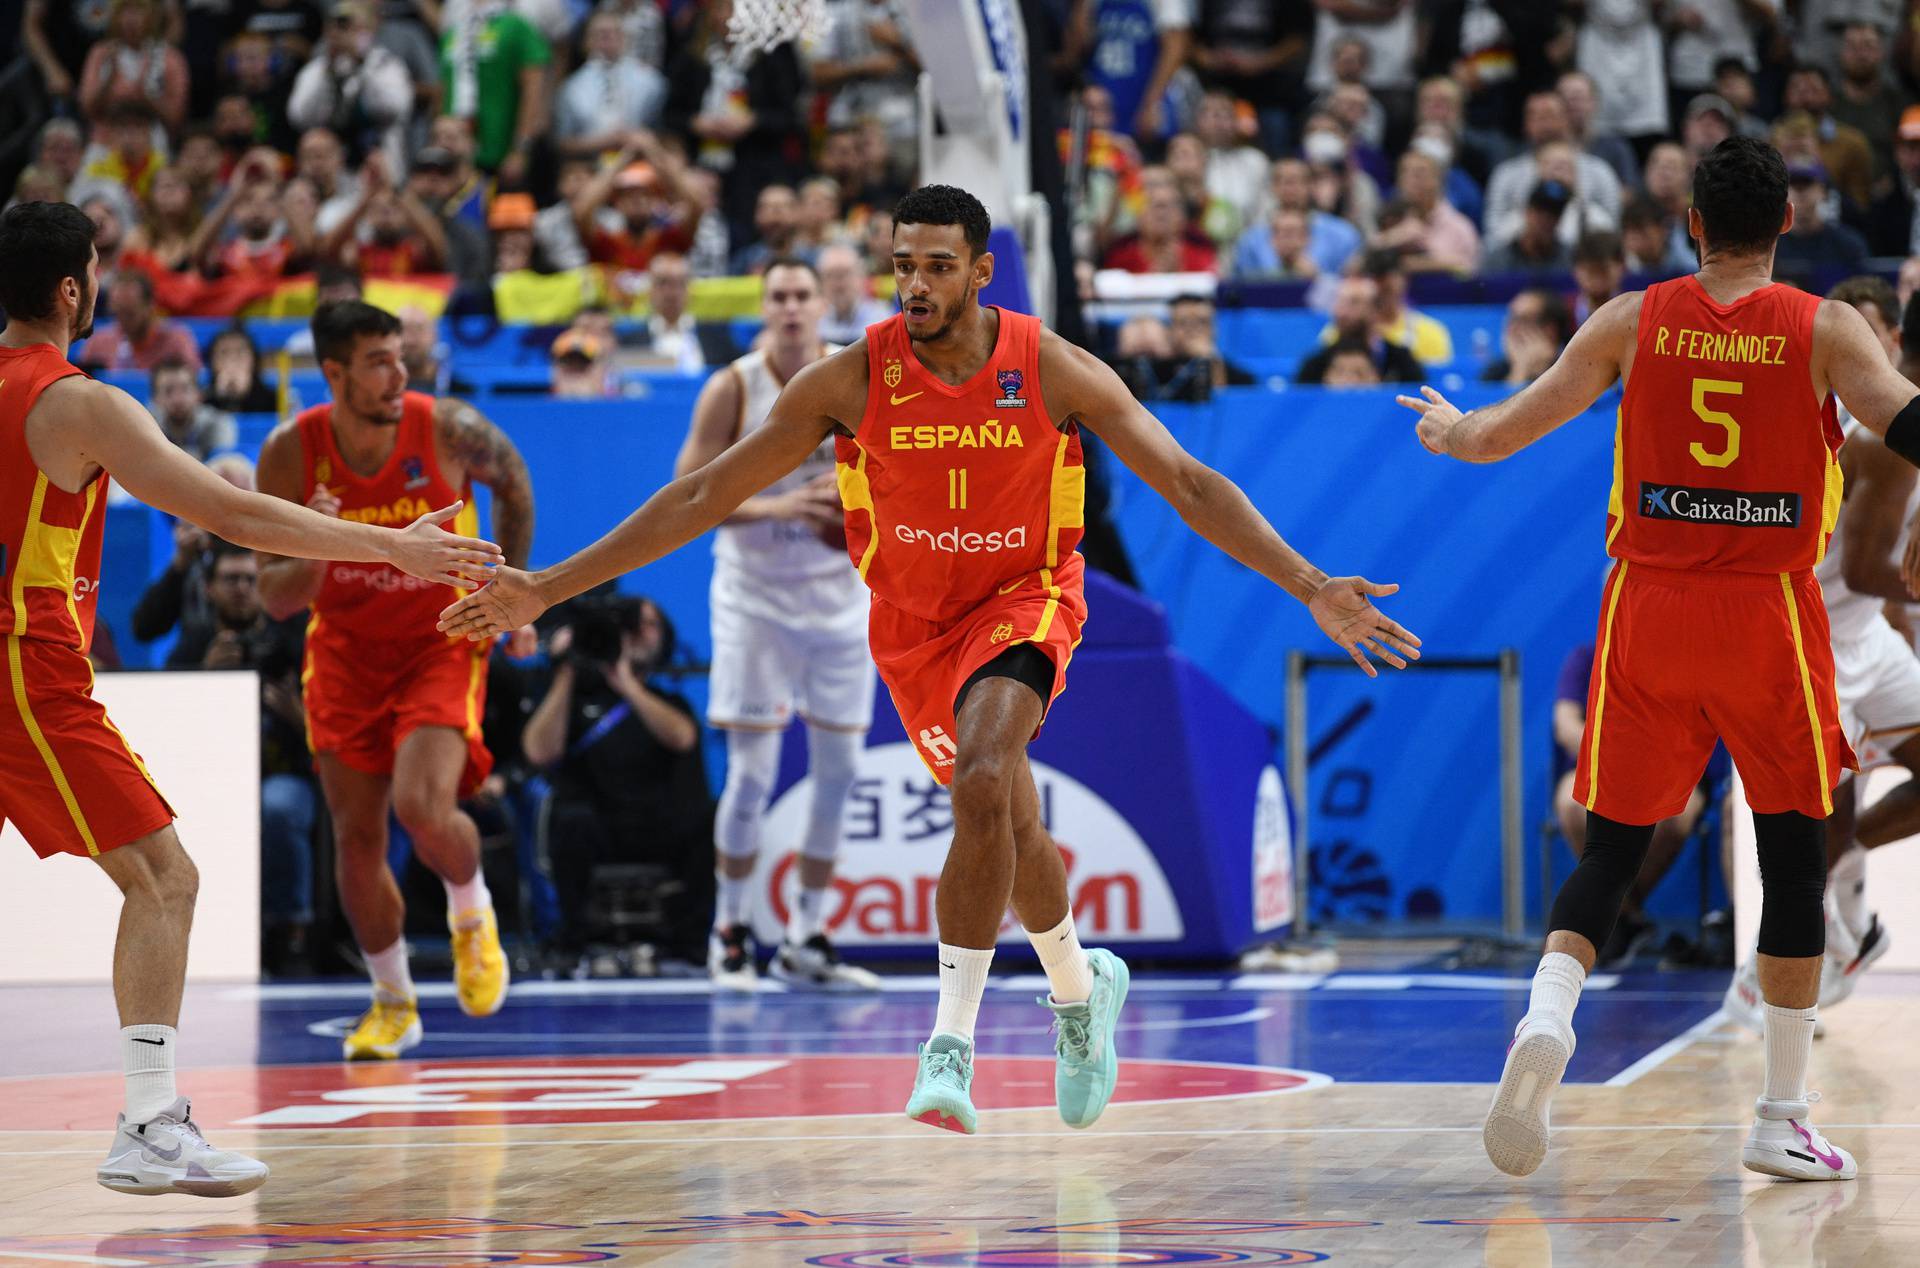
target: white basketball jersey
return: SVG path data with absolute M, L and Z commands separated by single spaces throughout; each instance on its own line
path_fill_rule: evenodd
M 1836 530 L 1830 542 L 1827 554 L 1814 571 L 1824 594 L 1834 644 L 1850 643 L 1861 638 L 1884 613 L 1885 599 L 1853 592 L 1844 581 L 1843 535 Z M 1903 523 L 1910 523 L 1916 511 L 1920 511 L 1920 482 L 1916 482 L 1902 515 Z M 1863 428 L 1842 406 L 1839 413 L 1845 436 L 1852 440 Z M 1905 551 L 1908 534 L 1904 528 L 1895 547 L 1896 553 Z M 1843 503 L 1842 518 L 1847 513 Z

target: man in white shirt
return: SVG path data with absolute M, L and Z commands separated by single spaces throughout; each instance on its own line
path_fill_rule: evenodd
M 851 245 L 833 243 L 820 252 L 817 262 L 826 308 L 820 327 L 820 337 L 829 344 L 847 345 L 863 335 L 868 325 L 883 320 L 891 314 L 894 308 L 873 295 L 870 277 L 861 254 Z
M 627 33 L 619 15 L 602 9 L 587 20 L 584 38 L 587 60 L 562 84 L 556 99 L 556 132 L 563 154 L 592 155 L 621 148 L 635 129 L 652 127 L 657 121 L 666 100 L 667 84 L 661 72 L 629 52 Z
M 1542 178 L 1539 161 L 1540 152 L 1549 145 L 1573 146 L 1572 125 L 1563 99 L 1554 91 L 1542 91 L 1526 99 L 1523 128 L 1530 151 L 1497 165 L 1489 181 L 1483 220 L 1486 244 L 1490 250 L 1510 242 L 1520 231 L 1528 196 Z M 1621 182 L 1606 162 L 1584 151 L 1573 154 L 1575 200 L 1561 226 L 1562 241 L 1572 243 L 1584 227 L 1601 228 L 1616 226 L 1621 206 Z M 1604 214 L 1596 217 L 1587 213 L 1589 207 Z

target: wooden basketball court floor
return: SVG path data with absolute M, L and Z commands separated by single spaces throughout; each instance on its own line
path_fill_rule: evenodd
M 347 1067 L 332 1058 L 362 999 L 359 985 L 197 987 L 188 994 L 180 1083 L 210 1137 L 268 1159 L 275 1174 L 257 1194 L 226 1201 L 118 1196 L 93 1183 L 120 1097 L 110 1000 L 103 987 L 0 990 L 0 1268 L 13 1264 L 439 1266 L 498 1265 L 926 1265 L 1379 1264 L 1920 1265 L 1920 977 L 1877 974 L 1828 1019 L 1813 1065 L 1822 1125 L 1861 1160 L 1857 1183 L 1794 1185 L 1744 1173 L 1736 1160 L 1762 1067 L 1759 1043 L 1716 1015 L 1725 974 L 1644 972 L 1593 980 L 1582 1004 L 1580 1047 L 1555 1111 L 1555 1150 L 1539 1173 L 1518 1181 L 1491 1170 L 1477 1130 L 1511 1027 L 1525 1008 L 1526 975 L 1404 971 L 1216 978 L 1140 974 L 1123 1023 L 1118 1100 L 1091 1131 L 1070 1131 L 1054 1115 L 1041 979 L 1001 976 L 981 1014 L 977 1137 L 934 1131 L 900 1116 L 934 1000 L 931 979 L 894 979 L 879 997 L 711 996 L 702 982 L 523 983 L 495 1019 L 464 1019 L 443 987 L 426 998 L 428 1041 L 403 1064 Z

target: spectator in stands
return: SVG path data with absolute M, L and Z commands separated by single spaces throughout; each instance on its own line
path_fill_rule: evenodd
M 1906 107 L 1900 117 L 1892 148 L 1893 172 L 1883 191 L 1870 208 L 1865 222 L 1869 247 L 1874 255 L 1905 256 L 1920 253 L 1920 232 L 1916 232 L 1916 211 L 1920 209 L 1920 105 Z
M 683 253 L 693 244 L 692 208 L 679 184 L 665 185 L 673 169 L 637 159 L 638 151 L 631 145 L 623 148 L 616 163 L 597 174 L 572 202 L 577 226 L 592 261 L 628 271 L 642 271 L 661 250 Z M 611 199 L 614 214 L 609 224 L 598 215 Z
M 221 67 L 220 86 L 226 95 L 239 101 L 235 122 L 243 115 L 247 121 L 245 140 L 241 147 L 264 143 L 283 153 L 292 150 L 297 133 L 289 118 L 287 108 L 294 69 L 306 61 L 313 43 L 304 33 L 309 18 L 316 33 L 319 28 L 319 13 L 302 5 L 288 15 L 299 24 L 271 34 L 262 29 L 245 29 L 233 37 Z M 259 9 L 245 21 L 252 22 L 265 16 Z
M 769 260 L 788 256 L 800 250 L 797 240 L 799 231 L 798 200 L 792 188 L 777 184 L 767 186 L 760 191 L 756 201 L 754 217 L 755 240 L 735 250 L 731 271 L 737 275 L 759 274 Z
M 244 325 L 236 324 L 220 331 L 209 343 L 206 356 L 209 372 L 206 400 L 213 408 L 234 413 L 268 413 L 278 409 L 277 395 L 262 375 L 258 347 Z M 327 302 L 317 288 L 316 302 Z M 326 279 L 323 274 L 319 280 L 323 289 Z
M 1442 125 L 1423 123 L 1416 128 L 1407 149 L 1426 155 L 1437 165 L 1442 174 L 1442 191 L 1446 201 L 1474 224 L 1477 241 L 1480 221 L 1484 213 L 1484 197 L 1481 187 L 1467 171 L 1458 164 L 1455 135 Z
M 319 201 L 315 224 L 322 234 L 330 232 L 349 216 L 361 196 L 360 179 L 347 165 L 345 148 L 338 135 L 329 126 L 309 126 L 301 135 L 296 153 L 296 176 L 311 185 Z
M 1109 104 L 1111 118 L 1100 126 L 1125 135 L 1158 141 L 1169 128 L 1169 90 L 1186 65 L 1192 46 L 1193 5 L 1186 0 L 1154 0 L 1144 8 L 1130 0 L 1080 0 L 1072 5 L 1060 61 L 1069 72 L 1084 70 L 1090 90 L 1098 91 Z
M 312 916 L 312 845 L 317 806 L 305 736 L 305 717 L 299 682 L 302 638 L 299 617 L 278 623 L 269 620 L 258 594 L 258 557 L 251 551 L 214 539 L 207 579 L 205 608 L 182 619 L 180 639 L 166 659 L 167 668 L 177 670 L 254 670 L 259 674 L 261 693 L 261 894 L 264 950 L 283 972 L 303 954 Z
M 865 257 L 875 276 L 891 277 L 893 266 L 891 257 L 893 232 L 893 223 L 891 211 L 882 210 L 869 217 L 865 231 L 864 242 Z
M 1576 288 L 1570 305 L 1575 329 L 1604 304 L 1620 294 L 1625 272 L 1624 248 L 1618 233 L 1603 230 L 1584 233 L 1572 252 L 1572 265 Z
M 1312 281 L 1321 275 L 1321 269 L 1312 254 L 1307 212 L 1277 208 L 1271 214 L 1266 242 L 1267 252 L 1259 258 L 1257 266 L 1249 266 L 1247 262 L 1255 258 L 1244 238 L 1236 255 L 1235 276 L 1240 278 L 1265 277 L 1286 281 Z
M 1485 258 L 1483 268 L 1489 274 L 1518 273 L 1565 273 L 1571 268 L 1571 254 L 1557 229 L 1573 196 L 1567 186 L 1556 180 L 1545 180 L 1535 186 L 1527 200 L 1517 236 L 1491 250 Z
M 1303 126 L 1301 151 L 1309 167 L 1309 185 L 1312 204 L 1322 212 L 1342 218 L 1366 235 L 1376 228 L 1380 196 L 1377 182 L 1354 161 L 1351 139 L 1343 125 L 1329 114 L 1316 113 L 1308 116 Z
M 1735 134 L 1766 140 L 1769 133 L 1768 124 L 1755 113 L 1758 91 L 1751 65 L 1738 57 L 1722 57 L 1714 64 L 1712 90 L 1735 110 Z
M 1478 190 L 1483 188 L 1497 165 L 1511 154 L 1514 147 L 1507 137 L 1498 132 L 1469 126 L 1465 113 L 1465 94 L 1460 84 L 1448 76 L 1429 77 L 1420 84 L 1416 100 L 1416 129 L 1439 129 L 1445 131 L 1453 164 L 1470 178 Z M 1450 185 L 1454 201 L 1466 209 Z
M 175 521 L 172 530 L 174 549 L 166 567 L 144 587 L 132 610 L 129 623 L 135 640 L 149 644 L 171 631 L 184 620 L 208 622 L 207 573 L 211 563 L 211 539 L 208 533 L 185 519 Z
M 428 146 L 415 155 L 414 169 L 416 176 L 420 172 L 423 160 L 428 154 L 445 155 L 432 165 L 438 180 L 435 187 L 435 207 L 444 220 L 463 220 L 477 227 L 485 226 L 490 191 L 487 176 L 475 166 L 476 140 L 473 120 L 449 115 L 435 117 L 429 128 Z
M 168 440 L 203 463 L 214 453 L 234 448 L 238 441 L 237 425 L 232 415 L 203 401 L 196 365 L 180 359 L 169 359 L 152 366 L 149 377 L 150 409 Z
M 100 328 L 86 341 L 77 362 L 90 369 L 111 370 L 151 370 L 165 361 L 178 360 L 190 366 L 196 374 L 202 363 L 193 336 L 184 326 L 156 315 L 152 278 L 136 270 L 129 270 L 118 277 L 108 300 L 114 323 Z
M 189 246 L 200 221 L 201 213 L 188 180 L 176 167 L 162 168 L 154 176 L 146 203 L 144 221 L 130 233 L 126 249 L 144 253 L 162 268 L 171 271 L 182 271 L 191 265 Z
M 217 100 L 212 115 L 212 132 L 223 153 L 222 181 L 229 179 L 245 154 L 255 146 L 265 142 L 264 129 L 260 126 L 253 103 L 242 93 L 226 93 Z
M 890 317 L 893 308 L 874 296 L 868 272 L 857 249 L 845 243 L 835 243 L 820 251 L 817 263 L 826 310 L 820 325 L 820 336 L 826 342 L 843 345 L 851 344 L 863 334 L 866 326 Z
M 169 131 L 179 128 L 184 122 L 188 103 L 189 75 L 185 57 L 167 42 L 164 15 L 156 0 L 114 0 L 109 8 L 107 37 L 91 45 L 80 77 L 79 104 L 83 115 L 95 121 L 104 120 L 112 107 L 128 102 L 140 104 Z
M 321 6 L 297 0 L 244 0 L 235 7 L 237 24 L 241 32 L 259 37 L 275 60 L 291 74 L 293 68 L 304 63 L 322 38 L 324 15 Z
M 329 128 L 361 154 L 380 149 L 396 171 L 404 162 L 414 98 L 413 83 L 402 57 L 375 41 L 380 20 L 373 8 L 374 0 L 332 0 L 323 42 L 294 78 L 287 105 L 289 122 L 300 129 Z
M 393 189 L 384 152 L 370 153 L 361 171 L 360 194 L 352 209 L 320 240 L 319 256 L 351 266 L 363 277 L 380 278 L 442 272 L 447 270 L 449 245 L 446 230 L 436 215 L 410 189 Z
M 62 102 L 72 98 L 89 47 L 108 36 L 108 8 L 98 5 L 76 5 L 64 0 L 27 0 L 23 9 L 13 9 L 21 17 L 20 40 L 36 67 L 48 96 Z
M 906 149 L 916 145 L 918 122 L 916 87 L 920 66 L 912 45 L 900 25 L 898 0 L 834 0 L 828 6 L 826 33 L 809 66 L 813 86 L 826 96 L 826 122 L 831 128 L 873 120 L 884 129 L 891 148 Z
M 1379 386 L 1382 382 L 1381 371 L 1365 341 L 1353 338 L 1341 338 L 1325 350 L 1326 365 L 1319 382 L 1329 388 L 1353 388 Z
M 830 129 L 822 146 L 819 171 L 837 182 L 843 211 L 851 231 L 859 232 L 871 214 L 888 211 L 905 191 L 893 181 L 885 165 L 871 162 L 862 140 L 862 131 L 857 125 Z
M 116 188 L 111 190 L 101 190 L 84 197 L 78 205 L 95 224 L 94 246 L 98 255 L 97 270 L 100 288 L 110 299 L 112 287 L 119 274 L 120 258 L 131 228 L 131 213 L 125 192 Z
M 1636 139 L 1666 135 L 1670 125 L 1665 50 L 1656 18 L 1656 0 L 1594 0 L 1584 6 L 1576 36 L 1576 61 L 1579 68 L 1594 79 L 1599 107 L 1596 130 Z
M 252 154 L 236 172 L 227 195 L 200 226 L 191 253 L 205 275 L 273 281 L 295 271 L 290 265 L 304 262 L 312 253 L 313 243 L 293 240 L 282 220 L 279 207 L 280 185 L 272 159 Z M 232 238 L 223 238 L 230 221 L 237 231 Z
M 627 43 L 627 51 L 645 64 L 657 70 L 664 70 L 668 43 L 667 20 L 662 6 L 655 0 L 601 0 L 597 11 L 610 13 L 620 21 Z
M 437 36 L 424 6 L 432 0 L 376 0 L 380 16 L 375 32 L 375 41 L 401 61 L 413 92 L 405 143 L 408 152 L 424 143 L 426 122 L 433 114 L 440 88 L 440 71 Z
M 1746 81 L 1746 100 L 1737 103 L 1732 123 L 1740 129 L 1742 112 L 1752 108 L 1752 71 L 1758 64 L 1759 41 L 1771 43 L 1781 6 L 1768 2 L 1742 4 L 1734 0 L 1690 0 L 1685 4 L 1667 7 L 1665 18 L 1668 29 L 1668 82 L 1675 102 L 1692 100 L 1704 93 L 1715 92 L 1734 100 L 1726 91 L 1726 68 L 1731 67 Z
M 1445 325 L 1428 315 L 1412 308 L 1406 302 L 1408 279 L 1400 252 L 1394 249 L 1377 247 L 1368 249 L 1361 261 L 1361 274 L 1376 281 L 1376 317 L 1374 329 L 1383 339 L 1409 349 L 1416 361 L 1427 367 L 1445 366 L 1453 360 L 1451 336 Z M 1330 327 L 1322 339 L 1338 334 Z
M 1632 181 L 1637 173 L 1638 163 L 1631 145 L 1618 133 L 1601 129 L 1597 121 L 1599 106 L 1598 94 L 1592 77 L 1583 70 L 1570 70 L 1559 77 L 1556 90 L 1566 110 L 1570 132 L 1570 141 L 1580 151 L 1601 159 L 1614 173 L 1622 185 Z
M 1339 274 L 1363 243 L 1359 231 L 1346 221 L 1318 210 L 1313 204 L 1311 168 L 1300 159 L 1282 159 L 1273 164 L 1270 186 L 1271 200 L 1268 206 L 1274 211 L 1297 211 L 1305 217 L 1308 237 L 1307 255 L 1311 258 L 1316 274 Z M 1233 273 L 1237 277 L 1284 273 L 1294 276 L 1309 276 L 1292 264 L 1283 268 L 1273 240 L 1274 224 L 1270 210 L 1265 221 L 1248 228 L 1236 245 Z
M 674 953 L 697 956 L 705 944 L 710 907 L 713 807 L 700 754 L 700 728 L 689 702 L 651 681 L 673 654 L 673 626 L 651 601 L 606 593 L 570 604 L 570 623 L 555 630 L 548 647 L 555 666 L 549 688 L 527 722 L 521 743 L 528 762 L 545 769 L 551 787 L 545 844 L 562 913 L 555 939 L 564 953 L 579 954 L 591 933 L 588 924 L 596 865 L 654 861 L 666 871 L 671 892 L 662 896 L 674 923 L 662 933 Z
M 1252 106 L 1259 121 L 1262 147 L 1275 155 L 1292 149 L 1291 113 L 1304 103 L 1309 55 L 1315 35 L 1313 7 L 1302 4 L 1249 4 L 1241 0 L 1196 0 L 1190 61 L 1204 83 Z
M 654 127 L 661 117 L 667 90 L 664 74 L 633 51 L 622 15 L 604 8 L 588 18 L 584 33 L 585 61 L 562 85 L 555 103 L 555 130 L 562 154 L 593 157 L 622 148 L 636 129 Z
M 1140 313 L 1124 322 L 1116 333 L 1113 368 L 1138 401 L 1161 401 L 1203 402 L 1210 399 L 1213 390 L 1215 365 L 1211 359 L 1195 359 L 1179 355 L 1169 326 L 1158 317 Z
M 1779 238 L 1775 258 L 1775 275 L 1805 281 L 1817 280 L 1820 274 L 1830 271 L 1856 273 L 1862 270 L 1867 254 L 1865 242 L 1851 226 L 1827 219 L 1827 173 L 1818 163 L 1799 163 L 1789 167 L 1789 201 L 1794 215 L 1791 230 Z
M 143 199 L 148 195 L 154 175 L 165 165 L 165 156 L 154 147 L 156 117 L 151 108 L 139 100 L 120 100 L 106 107 L 95 131 L 95 141 L 84 151 L 80 173 L 70 188 L 70 196 L 81 197 L 97 184 L 111 184 L 125 190 L 133 199 Z
M 1340 119 L 1356 142 L 1356 150 L 1364 148 L 1374 156 L 1380 156 L 1385 144 L 1388 120 L 1386 111 L 1370 89 L 1367 78 L 1371 64 L 1371 51 L 1366 42 L 1353 35 L 1344 35 L 1334 45 L 1330 63 L 1331 80 L 1321 91 L 1316 106 Z M 1374 173 L 1377 179 L 1385 174 L 1383 169 Z
M 1296 378 L 1303 384 L 1322 383 L 1333 360 L 1334 349 L 1345 344 L 1357 343 L 1367 350 L 1381 380 L 1399 382 L 1416 381 L 1424 377 L 1424 369 L 1406 347 L 1385 338 L 1380 330 L 1380 285 L 1375 278 L 1362 274 L 1343 278 L 1336 289 L 1331 312 L 1331 338 L 1323 337 L 1323 345 L 1300 365 Z
M 1541 287 L 1521 291 L 1508 303 L 1501 339 L 1502 356 L 1485 366 L 1480 376 L 1483 382 L 1500 382 L 1517 387 L 1532 382 L 1551 366 L 1572 336 L 1573 317 L 1564 300 L 1552 290 Z
M 1642 194 L 1630 200 L 1622 214 L 1621 235 L 1627 272 L 1657 280 L 1680 275 L 1693 271 L 1696 261 L 1679 247 L 1671 219 L 1661 206 Z
M 1206 273 L 1216 271 L 1218 255 L 1212 243 L 1189 226 L 1184 206 L 1178 192 L 1168 184 L 1148 190 L 1136 232 L 1115 243 L 1105 255 L 1101 267 L 1135 273 Z
M 588 263 L 588 256 L 572 208 L 572 203 L 592 180 L 596 170 L 596 162 L 583 158 L 567 158 L 560 163 L 556 201 L 536 211 L 532 228 L 536 258 L 545 261 L 548 268 L 558 271 L 578 268 Z
M 1878 183 L 1892 171 L 1894 142 L 1901 113 L 1912 103 L 1912 96 L 1898 85 L 1889 67 L 1885 37 L 1880 27 L 1868 21 L 1853 21 L 1844 26 L 1838 56 L 1839 82 L 1830 113 L 1839 124 L 1857 129 L 1867 141 L 1873 160 L 1873 177 Z
M 550 349 L 551 395 L 557 398 L 590 400 L 610 398 L 619 395 L 610 370 L 610 347 L 598 339 L 569 328 L 556 338 Z
M 20 203 L 65 201 L 66 195 L 65 186 L 56 173 L 49 169 L 36 164 L 30 164 L 23 168 L 16 179 L 10 196 L 3 209 L 8 209 Z
M 1693 250 L 1687 229 L 1687 212 L 1691 205 L 1692 167 L 1680 145 L 1668 142 L 1654 145 L 1647 154 L 1641 194 L 1661 210 L 1669 226 L 1674 246 L 1688 262 L 1684 271 L 1692 271 Z
M 1415 4 L 1410 0 L 1333 0 L 1315 5 L 1317 16 L 1312 55 L 1307 73 L 1307 87 L 1314 92 L 1324 92 L 1340 79 L 1339 68 L 1341 61 L 1359 65 L 1369 88 L 1398 95 L 1402 109 L 1413 88 L 1416 24 Z
M 846 232 L 841 219 L 838 187 L 831 177 L 815 177 L 806 181 L 798 191 L 797 210 L 796 254 L 809 259 L 817 259 L 818 252 L 831 242 L 841 240 Z
M 689 310 L 691 274 L 688 258 L 676 252 L 664 251 L 655 256 L 647 268 L 649 314 L 646 324 L 645 350 L 651 359 L 691 373 L 732 360 L 734 353 L 721 327 L 702 327 Z
M 1384 228 L 1375 236 L 1374 245 L 1403 251 L 1402 261 L 1407 271 L 1471 273 L 1477 264 L 1480 252 L 1479 234 L 1470 220 L 1447 201 L 1443 185 L 1444 168 L 1433 157 L 1419 149 L 1410 148 L 1399 158 L 1396 195 L 1405 207 L 1405 214 L 1391 230 Z
M 1567 205 L 1573 206 L 1577 198 L 1583 208 L 1558 229 L 1569 245 L 1583 228 L 1616 225 L 1621 203 L 1621 183 L 1604 161 L 1591 154 L 1572 150 L 1573 132 L 1565 102 L 1557 92 L 1540 92 L 1527 97 L 1524 116 L 1524 131 L 1529 151 L 1498 165 L 1488 184 L 1483 238 L 1490 250 L 1507 243 L 1519 233 L 1533 191 L 1549 174 L 1567 190 Z M 1572 160 L 1572 171 L 1542 172 L 1542 156 L 1553 147 L 1565 147 Z M 1596 225 L 1583 209 L 1588 204 L 1603 213 Z M 1549 165 L 1560 169 L 1559 161 Z
M 722 185 L 718 174 L 706 168 L 694 166 L 681 169 L 681 180 L 695 224 L 692 248 L 686 253 L 695 276 L 714 277 L 727 275 L 731 264 L 731 230 L 720 206 Z
M 1805 111 L 1811 118 L 1819 141 L 1820 161 L 1830 174 L 1831 185 L 1856 206 L 1863 207 L 1870 203 L 1874 163 L 1872 147 L 1860 130 L 1834 117 L 1832 83 L 1828 71 L 1821 65 L 1803 62 L 1794 66 L 1788 75 L 1784 99 L 1787 112 Z
M 1210 192 L 1234 211 L 1242 226 L 1251 224 L 1269 189 L 1271 163 L 1262 151 L 1247 141 L 1241 130 L 1236 103 L 1228 94 L 1216 90 L 1204 94 L 1195 115 L 1194 132 L 1205 148 L 1205 181 Z
M 534 235 L 536 209 L 531 194 L 515 193 L 498 194 L 490 206 L 488 227 L 492 236 L 493 268 L 496 280 L 500 275 L 537 268 L 537 246 Z M 555 271 L 549 266 L 544 272 Z
M 401 358 L 408 375 L 407 390 L 438 396 L 467 394 L 471 390 L 469 385 L 455 382 L 452 375 L 448 349 L 441 339 L 438 321 L 417 305 L 406 305 L 395 313 L 401 325 Z
M 755 55 L 744 68 L 727 55 L 732 0 L 708 0 L 698 7 L 691 34 L 680 46 L 668 70 L 669 94 L 663 123 L 670 133 L 693 137 L 693 161 L 721 173 L 723 185 L 721 207 L 736 246 L 750 236 L 759 191 L 772 184 L 792 185 L 807 174 L 804 77 L 798 53 L 792 42 Z
M 485 286 L 492 270 L 490 246 L 484 210 L 477 220 L 468 214 L 468 209 L 484 207 L 484 200 L 467 192 L 469 187 L 462 184 L 461 161 L 456 153 L 432 145 L 418 152 L 407 189 L 436 220 L 445 239 L 445 269 L 455 275 L 465 287 Z M 458 133 L 459 127 L 442 129 L 436 125 L 435 132 Z M 481 184 L 475 172 L 474 185 Z
M 1207 151 L 1203 142 L 1192 133 L 1180 132 L 1171 137 L 1167 143 L 1165 169 L 1171 177 L 1187 214 L 1188 220 L 1220 250 L 1229 249 L 1244 227 L 1245 221 L 1236 208 L 1213 193 L 1207 181 Z
M 440 45 L 445 114 L 471 121 L 475 143 L 474 160 L 482 171 L 497 174 L 503 185 L 517 187 L 525 180 L 527 156 L 547 127 L 546 73 L 553 56 L 548 41 L 534 25 L 507 5 L 486 0 L 468 0 L 447 14 Z
M 1687 105 L 1682 134 L 1683 146 L 1690 168 L 1722 141 L 1733 135 L 1738 122 L 1738 114 L 1731 104 L 1716 94 L 1708 93 L 1695 96 Z
M 1255 376 L 1225 357 L 1219 350 L 1217 342 L 1216 311 L 1213 300 L 1203 295 L 1190 294 L 1178 297 L 1170 303 L 1167 325 L 1173 356 L 1198 367 L 1207 379 L 1211 389 L 1256 383 Z
M 84 132 L 79 124 L 70 118 L 54 118 L 43 125 L 36 137 L 33 162 L 38 166 L 54 175 L 60 183 L 63 192 L 79 177 L 84 161 L 86 145 Z

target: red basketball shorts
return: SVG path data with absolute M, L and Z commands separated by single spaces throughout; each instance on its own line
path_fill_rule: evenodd
M 1054 575 L 1051 589 L 1041 586 L 1039 576 L 1029 573 L 1001 588 L 975 608 L 952 620 L 939 623 L 908 614 L 875 597 L 870 612 L 869 635 L 873 659 L 915 749 L 940 784 L 951 784 L 957 751 L 954 703 L 960 689 L 975 671 L 1019 643 L 1031 643 L 1049 656 L 1055 668 L 1048 708 L 1065 688 L 1066 671 L 1086 618 L 1083 559 L 1074 552 Z
M 176 815 L 157 789 L 143 764 L 91 694 L 93 672 L 85 656 L 69 646 L 9 635 L 2 638 L 5 656 L 0 693 L 0 822 L 13 822 L 40 858 L 63 852 L 89 858 L 144 837 L 170 824 Z
M 490 643 L 436 638 L 411 659 L 393 664 L 342 664 L 339 652 L 310 645 L 303 683 L 310 749 L 316 753 L 331 753 L 352 770 L 373 775 L 391 775 L 398 746 L 414 731 L 425 726 L 449 727 L 465 736 L 468 756 L 458 789 L 463 798 L 475 792 L 492 769 L 492 758 L 481 739 Z
M 1810 570 L 1781 574 L 1669 570 L 1623 561 L 1614 568 L 1605 591 L 1573 797 L 1582 805 L 1611 820 L 1643 826 L 1680 813 L 1703 772 L 1717 737 L 1724 741 L 1740 774 L 1750 808 L 1759 813 L 1799 812 L 1820 819 L 1832 812 L 1832 790 L 1857 761 L 1839 722 L 1829 629 L 1821 591 Z

